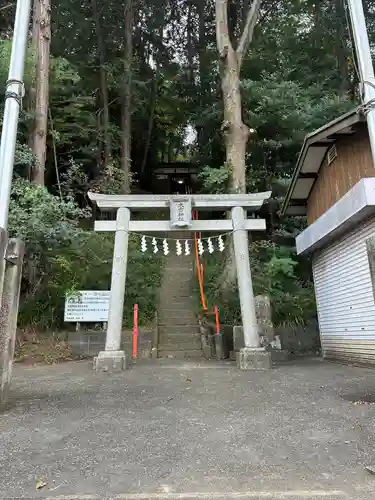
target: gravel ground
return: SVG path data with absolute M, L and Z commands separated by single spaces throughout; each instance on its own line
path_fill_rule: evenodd
M 120 500 L 164 499 L 197 500 L 233 498 L 254 499 L 333 499 L 344 498 L 361 500 L 375 498 L 375 477 L 365 470 L 365 466 L 375 466 L 375 404 L 363 404 L 364 399 L 375 399 L 375 370 L 331 364 L 315 359 L 296 362 L 276 368 L 269 372 L 239 372 L 232 363 L 162 360 L 139 363 L 126 373 L 94 375 L 88 362 L 72 362 L 54 366 L 16 367 L 9 406 L 0 416 L 0 498 L 52 498 L 58 500 L 88 500 L 105 497 Z M 40 490 L 35 490 L 38 479 L 47 484 Z

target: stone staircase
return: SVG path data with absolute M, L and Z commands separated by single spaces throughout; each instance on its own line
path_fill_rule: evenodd
M 159 334 L 158 357 L 165 357 L 186 358 L 199 357 L 203 356 L 198 321 L 194 311 L 194 304 L 192 288 L 195 280 L 194 263 L 194 253 L 191 247 L 191 256 L 176 256 L 175 246 L 171 244 L 170 253 L 167 257 L 162 284 L 160 292 L 158 322 Z M 172 238 L 180 238 L 183 247 L 184 239 L 193 237 L 187 232 L 178 233 L 172 232 L 168 236 Z

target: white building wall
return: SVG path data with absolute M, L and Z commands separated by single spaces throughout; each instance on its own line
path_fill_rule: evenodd
M 343 361 L 361 363 L 375 363 L 375 304 L 366 244 L 366 240 L 375 234 L 375 216 L 361 222 L 353 229 L 332 242 L 325 247 L 316 251 L 313 260 L 313 272 L 322 347 L 324 357 Z

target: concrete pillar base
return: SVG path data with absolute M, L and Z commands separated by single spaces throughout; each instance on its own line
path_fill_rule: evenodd
M 223 337 L 220 335 L 215 335 L 214 340 L 215 344 L 216 358 L 217 360 L 221 360 L 225 359 L 225 353 Z
M 261 348 L 245 348 L 240 349 L 236 354 L 236 358 L 237 366 L 240 370 L 255 370 L 253 371 L 267 370 L 271 369 L 272 365 L 271 356 L 270 352 L 265 351 L 265 349 Z
M 279 349 L 273 349 L 269 351 L 271 355 L 272 363 L 278 363 L 287 362 L 289 357 L 289 355 L 288 351 Z
M 93 367 L 95 372 L 107 372 L 111 373 L 118 372 L 125 370 L 129 368 L 128 364 L 128 360 L 126 355 L 124 351 L 101 351 L 94 359 Z

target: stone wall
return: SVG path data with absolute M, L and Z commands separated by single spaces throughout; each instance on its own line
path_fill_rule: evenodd
M 305 325 L 285 326 L 280 326 L 275 328 L 275 333 L 280 337 L 282 348 L 286 350 L 291 354 L 319 354 L 321 349 L 319 329 L 317 320 L 314 320 Z
M 269 296 L 264 295 L 255 296 L 255 301 L 256 315 L 261 346 L 271 350 L 285 351 L 289 354 L 315 354 L 320 352 L 320 341 L 318 321 L 312 321 L 305 325 L 293 325 L 274 327 L 272 320 L 272 310 Z M 244 347 L 244 339 L 242 326 L 235 326 L 233 329 L 233 341 L 234 345 L 233 350 L 238 351 Z
M 81 331 L 69 332 L 68 335 L 68 344 L 72 350 L 73 354 L 84 357 L 92 357 L 97 356 L 99 352 L 105 350 L 105 331 L 101 330 L 79 330 Z M 138 339 L 138 359 L 146 359 L 151 357 L 153 332 L 151 331 L 140 331 Z M 129 330 L 124 330 L 122 334 L 122 341 L 121 346 L 128 356 L 132 356 L 133 331 Z
M 305 325 L 300 325 L 280 326 L 274 328 L 275 339 L 279 340 L 279 344 L 277 347 L 275 342 L 263 346 L 267 348 L 279 350 L 283 350 L 292 355 L 306 354 L 315 355 L 320 353 L 320 341 L 319 330 L 317 321 L 312 321 Z M 242 326 L 235 326 L 233 329 L 234 351 L 238 351 L 244 347 L 244 339 Z

